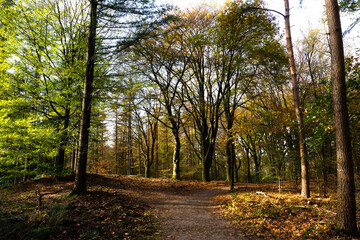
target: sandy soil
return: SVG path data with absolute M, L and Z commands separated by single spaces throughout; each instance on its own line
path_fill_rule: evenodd
M 145 202 L 153 208 L 158 214 L 163 234 L 163 239 L 190 240 L 220 240 L 247 239 L 244 234 L 236 230 L 235 226 L 231 224 L 230 220 L 225 218 L 218 212 L 220 207 L 215 202 L 212 198 L 216 195 L 228 191 L 228 187 L 223 184 L 198 182 L 194 181 L 182 181 L 125 177 L 121 177 L 120 182 L 113 178 L 108 178 L 103 182 L 105 183 L 118 191 L 136 198 Z
M 229 220 L 222 217 L 217 213 L 218 209 L 218 205 L 215 205 L 211 197 L 227 190 L 218 187 L 213 189 L 201 190 L 192 194 L 183 196 L 169 193 L 162 193 L 146 197 L 145 201 L 149 203 L 159 214 L 164 239 L 191 240 L 218 240 L 247 239 L 244 235 L 236 230 L 232 225 Z

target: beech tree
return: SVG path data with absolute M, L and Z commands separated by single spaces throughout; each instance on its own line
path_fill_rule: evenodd
M 195 143 L 190 140 L 188 132 L 184 129 L 196 153 L 199 158 L 202 162 L 202 179 L 206 181 L 211 181 L 210 170 L 214 154 L 217 134 L 219 127 L 219 120 L 221 116 L 221 104 L 224 96 L 225 82 L 220 80 L 220 76 L 216 76 L 218 72 L 215 71 L 214 36 L 211 30 L 215 23 L 215 12 L 213 12 L 203 4 L 202 6 L 186 13 L 182 16 L 185 25 L 188 29 L 184 38 L 185 44 L 185 51 L 188 56 L 190 73 L 182 80 L 181 98 L 184 103 L 184 107 L 194 122 L 198 132 L 198 136 L 197 140 L 201 150 L 198 150 Z
M 145 100 L 141 101 L 143 106 L 136 110 L 135 115 L 136 113 L 137 129 L 137 139 L 142 154 L 144 158 L 144 170 L 145 168 L 144 176 L 149 179 L 152 176 L 151 171 L 151 166 L 154 164 L 156 151 L 156 143 L 158 139 L 158 132 L 159 116 L 160 110 L 156 99 L 155 98 L 156 95 L 151 93 L 147 94 L 146 92 L 143 96 Z
M 50 145 L 53 150 L 57 148 L 57 156 L 44 157 L 41 165 L 49 164 L 48 170 L 57 174 L 62 172 L 65 161 L 65 153 L 69 148 L 72 132 L 76 127 L 80 103 L 79 98 L 80 92 L 78 85 L 82 82 L 85 42 L 83 38 L 85 33 L 84 26 L 86 19 L 86 7 L 81 0 L 76 5 L 72 5 L 67 1 L 55 1 L 40 0 L 36 1 L 18 2 L 11 7 L 16 13 L 11 15 L 2 14 L 8 30 L 2 32 L 3 37 L 9 41 L 4 49 L 8 57 L 8 65 L 12 67 L 7 77 L 2 79 L 3 83 L 0 85 L 7 86 L 11 82 L 19 87 L 20 95 L 15 93 L 12 97 L 27 103 L 25 108 L 23 116 L 30 114 L 34 119 L 27 122 L 27 127 L 32 125 L 34 130 L 41 126 L 52 130 L 53 136 L 57 138 L 57 145 Z M 54 158 L 56 169 L 50 167 Z M 71 27 L 69 27 L 70 22 L 71 18 Z M 11 91 L 7 91 L 9 95 Z
M 181 120 L 183 108 L 183 102 L 179 100 L 178 96 L 181 84 L 186 73 L 188 62 L 186 54 L 185 56 L 183 38 L 185 29 L 181 29 L 181 22 L 175 20 L 171 22 L 166 26 L 162 26 L 161 29 L 157 29 L 153 31 L 154 36 L 150 39 L 141 42 L 137 45 L 135 45 L 134 50 L 136 54 L 134 64 L 141 67 L 134 67 L 160 90 L 161 97 L 159 97 L 159 102 L 164 108 L 167 121 L 158 119 L 162 124 L 171 130 L 175 141 L 173 157 L 173 178 L 180 179 L 180 167 L 181 147 L 180 134 Z
M 277 32 L 271 16 L 265 10 L 253 11 L 243 11 L 247 8 L 255 8 L 262 9 L 263 1 L 255 1 L 251 4 L 240 1 L 235 1 L 228 4 L 217 18 L 217 38 L 216 42 L 217 46 L 217 66 L 215 69 L 220 77 L 221 81 L 225 82 L 225 87 L 223 103 L 223 110 L 226 119 L 223 124 L 227 135 L 227 145 L 226 143 L 228 176 L 232 189 L 234 184 L 235 150 L 233 128 L 236 110 L 251 99 L 256 97 L 255 90 L 255 86 L 261 82 L 261 78 L 278 68 L 284 65 L 285 56 L 281 45 L 276 37 Z

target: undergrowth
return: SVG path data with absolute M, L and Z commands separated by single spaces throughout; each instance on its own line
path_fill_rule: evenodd
M 249 236 L 254 236 L 267 239 L 338 239 L 347 239 L 347 236 L 340 233 L 336 230 L 335 223 L 335 211 L 336 207 L 335 200 L 331 198 L 302 198 L 299 194 L 266 192 L 258 192 L 254 191 L 249 193 L 237 192 L 231 194 L 231 199 L 228 204 L 223 206 L 223 211 L 226 215 L 231 217 L 241 230 Z

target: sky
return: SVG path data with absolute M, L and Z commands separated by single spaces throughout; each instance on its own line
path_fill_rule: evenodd
M 302 0 L 302 3 L 300 7 L 300 0 L 289 0 L 290 8 L 290 21 L 292 28 L 292 34 L 294 41 L 302 39 L 307 33 L 310 28 L 314 28 L 322 30 L 325 34 L 327 30 L 327 27 L 324 22 L 325 11 L 324 0 Z M 158 0 L 158 1 L 172 4 L 177 6 L 182 9 L 189 8 L 199 5 L 204 2 L 213 5 L 221 6 L 226 3 L 227 0 Z M 357 26 L 352 32 L 344 38 L 345 46 L 355 47 L 360 35 L 360 26 Z M 276 10 L 284 14 L 284 0 L 264 0 L 267 8 Z M 342 26 L 343 32 L 351 24 L 351 17 L 342 15 Z M 283 18 L 279 14 L 278 21 L 281 32 L 285 33 Z

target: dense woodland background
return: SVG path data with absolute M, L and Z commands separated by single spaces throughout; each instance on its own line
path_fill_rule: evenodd
M 234 169 L 235 180 L 242 182 L 268 182 L 289 180 L 295 185 L 300 182 L 300 163 L 298 131 L 285 42 L 273 13 L 261 8 L 271 8 L 260 0 L 230 2 L 218 9 L 204 5 L 190 10 L 179 11 L 168 7 L 157 7 L 146 1 L 125 1 L 122 9 L 114 2 L 103 1 L 99 3 L 95 72 L 87 172 L 134 175 L 163 178 L 221 180 L 231 177 L 230 169 Z M 34 0 L 18 1 L 1 0 L 0 17 L 0 184 L 6 186 L 45 175 L 73 173 L 77 163 L 81 108 L 85 74 L 89 13 L 89 3 L 85 1 Z M 326 196 L 327 183 L 336 173 L 336 157 L 330 73 L 330 58 L 327 36 L 322 25 L 303 33 L 303 39 L 294 43 L 301 107 L 303 112 L 310 178 L 317 182 L 317 189 L 310 189 Z M 353 156 L 356 174 L 360 173 L 360 65 L 357 49 L 348 49 L 346 59 L 346 78 Z M 359 3 L 347 5 L 345 0 L 342 10 L 355 15 Z

